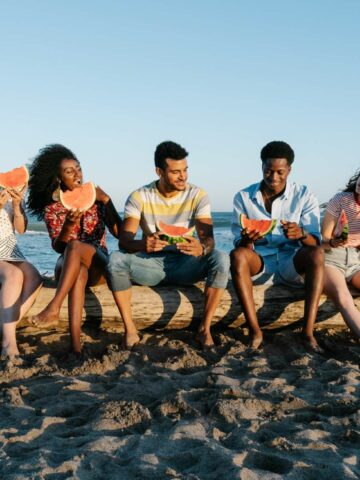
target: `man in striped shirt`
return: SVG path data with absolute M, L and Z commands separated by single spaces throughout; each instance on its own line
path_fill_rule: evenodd
M 214 250 L 214 238 L 209 199 L 205 191 L 198 187 L 188 183 L 187 151 L 175 142 L 167 141 L 157 146 L 155 153 L 155 162 L 156 172 L 159 178 L 133 192 L 126 201 L 124 216 L 119 243 L 120 250 L 111 254 L 108 267 L 108 281 L 123 320 L 125 329 L 123 344 L 124 348 L 132 348 L 140 339 L 132 318 L 130 303 L 132 282 L 142 285 L 154 286 L 163 283 L 189 285 L 206 278 L 204 315 L 199 327 L 197 338 L 204 349 L 214 345 L 210 330 L 211 321 L 228 281 L 229 267 L 229 257 L 225 252 Z M 174 226 L 189 228 L 195 226 L 198 238 L 187 236 L 187 241 L 171 245 L 163 239 L 158 228 L 159 222 Z M 135 237 L 140 225 L 142 232 L 141 240 Z

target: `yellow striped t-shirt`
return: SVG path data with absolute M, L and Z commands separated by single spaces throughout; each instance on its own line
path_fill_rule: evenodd
M 131 193 L 126 202 L 124 216 L 126 218 L 135 218 L 140 220 L 140 225 L 144 234 L 148 235 L 157 231 L 156 225 L 160 221 L 170 225 L 189 228 L 195 225 L 195 219 L 207 218 L 211 218 L 211 210 L 208 195 L 203 189 L 191 184 L 187 184 L 186 189 L 173 197 L 167 198 L 162 195 L 157 188 L 156 181 L 152 182 Z

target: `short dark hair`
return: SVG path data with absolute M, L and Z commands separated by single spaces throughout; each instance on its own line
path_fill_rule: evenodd
M 352 176 L 347 183 L 347 184 L 344 190 L 342 191 L 347 192 L 355 192 L 358 179 L 360 176 L 360 170 L 357 170 L 353 176 L 352 174 Z
M 60 165 L 63 159 L 69 159 L 78 160 L 72 151 L 60 144 L 51 144 L 42 148 L 34 159 L 30 167 L 29 192 L 27 204 L 30 212 L 37 216 L 38 220 L 43 220 L 44 216 L 44 210 L 46 206 L 53 202 L 52 195 L 56 188 L 59 186 L 58 179 Z
M 295 155 L 293 150 L 290 145 L 285 142 L 281 141 L 272 141 L 263 147 L 261 151 L 261 157 L 262 163 L 268 159 L 281 158 L 286 158 L 289 165 L 293 163 Z
M 154 154 L 155 166 L 164 170 L 166 167 L 166 159 L 169 158 L 175 160 L 181 160 L 188 156 L 188 152 L 180 145 L 174 142 L 170 141 L 164 141 L 157 146 Z

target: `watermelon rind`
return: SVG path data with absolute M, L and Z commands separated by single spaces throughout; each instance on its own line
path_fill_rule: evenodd
M 163 222 L 157 222 L 156 225 L 157 230 L 162 232 L 161 236 L 160 234 L 160 239 L 161 239 L 168 242 L 169 244 L 173 245 L 173 244 L 186 242 L 188 240 L 183 236 L 190 236 L 194 235 L 195 231 L 195 226 L 192 227 L 186 230 L 183 235 L 173 235 L 169 232 L 165 231 L 167 227 L 173 227 L 170 225 L 168 225 Z
M 64 192 L 60 189 L 60 200 L 65 209 L 69 210 L 74 209 L 84 211 L 88 210 L 92 207 L 95 202 L 96 198 L 96 191 L 95 186 L 93 182 L 87 182 L 76 188 L 72 191 L 68 190 Z M 80 190 L 82 195 L 77 199 L 72 198 Z M 84 191 L 89 194 L 87 199 L 86 199 Z
M 23 166 L 15 168 L 7 172 L 0 173 L 0 186 L 2 189 L 9 188 L 13 188 L 19 191 L 21 191 L 29 180 L 29 173 L 27 168 L 24 164 Z
M 245 214 L 240 214 L 239 220 L 241 229 L 249 228 L 250 229 L 257 230 L 261 237 L 263 237 L 267 235 L 273 231 L 277 223 L 277 219 L 268 220 L 264 219 L 262 220 L 250 219 L 249 220 Z M 264 225 L 264 222 L 268 223 L 268 228 L 262 230 L 260 229 L 261 225 Z

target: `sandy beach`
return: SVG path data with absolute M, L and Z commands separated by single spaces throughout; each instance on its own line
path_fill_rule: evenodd
M 360 477 L 359 455 L 360 447 L 360 347 L 345 328 L 321 330 L 317 335 L 325 351 L 324 355 L 311 353 L 299 342 L 298 333 L 290 329 L 265 333 L 264 349 L 254 353 L 247 349 L 247 329 L 213 330 L 217 345 L 216 351 L 205 353 L 198 348 L 192 331 L 180 330 L 143 333 L 142 342 L 132 351 L 121 351 L 119 334 L 86 327 L 83 337 L 87 357 L 81 361 L 67 356 L 68 336 L 66 331 L 32 332 L 30 327 L 19 332 L 19 344 L 22 354 L 22 364 L 2 363 L 0 375 L 1 392 L 0 437 L 0 479 L 220 479 L 355 479 Z

